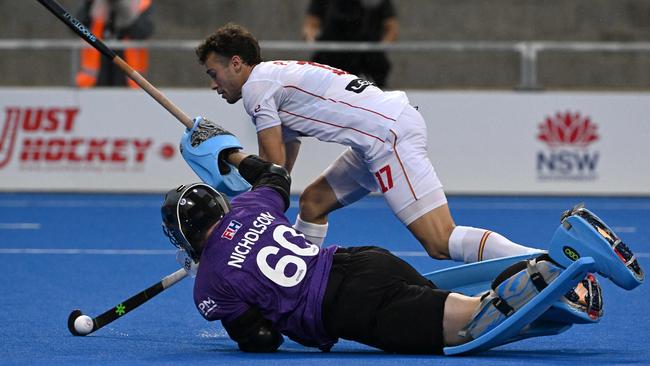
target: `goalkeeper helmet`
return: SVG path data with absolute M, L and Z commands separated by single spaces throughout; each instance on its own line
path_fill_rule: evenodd
M 163 232 L 177 248 L 185 250 L 194 261 L 198 262 L 203 249 L 203 245 L 210 228 L 221 219 L 230 211 L 230 205 L 227 197 L 210 186 L 203 183 L 195 183 L 188 186 L 182 185 L 175 189 L 170 190 L 165 196 L 161 209 Z

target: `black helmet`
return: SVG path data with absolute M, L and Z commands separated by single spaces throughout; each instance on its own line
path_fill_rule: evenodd
M 183 185 L 166 193 L 161 209 L 163 224 L 163 230 L 166 236 L 170 239 L 171 243 L 180 249 L 184 249 L 193 260 L 198 262 L 202 251 L 202 245 L 208 230 L 227 213 L 231 210 L 227 197 L 205 183 L 194 183 L 187 186 Z

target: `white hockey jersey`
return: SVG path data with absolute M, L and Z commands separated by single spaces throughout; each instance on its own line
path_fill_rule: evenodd
M 366 81 L 344 71 L 327 66 L 305 61 L 272 61 L 257 64 L 242 89 L 242 97 L 245 109 L 252 119 L 258 131 L 282 124 L 286 141 L 297 136 L 311 136 L 323 141 L 343 144 L 363 153 L 369 152 L 374 144 L 385 141 L 391 127 L 409 102 L 404 92 L 399 91 L 385 92 Z

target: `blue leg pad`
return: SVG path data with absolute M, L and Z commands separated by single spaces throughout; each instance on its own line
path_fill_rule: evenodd
M 587 273 L 595 270 L 595 262 L 593 258 L 583 257 L 574 262 L 563 271 L 560 275 L 538 294 L 499 324 L 476 339 L 462 345 L 444 348 L 444 354 L 449 355 L 456 355 L 479 352 L 522 338 L 527 338 L 525 328 L 533 323 L 567 292 L 583 279 Z M 539 328 L 536 335 L 557 334 L 552 332 L 563 330 L 557 326 L 546 329 L 549 333 L 543 334 L 543 329 Z
M 439 288 L 463 293 L 469 295 L 474 295 L 489 290 L 492 280 L 504 270 L 515 263 L 538 256 L 540 254 L 536 253 L 501 258 L 461 265 L 425 274 L 423 276 L 431 281 Z
M 506 257 L 452 267 L 424 274 L 424 277 L 430 280 L 440 288 L 462 293 L 471 296 L 476 295 L 489 290 L 493 279 L 508 267 L 518 262 L 536 257 L 540 254 L 525 254 L 525 255 Z M 540 319 L 535 325 L 541 325 L 542 321 L 547 321 L 551 323 L 550 327 L 562 329 L 563 332 L 568 329 L 567 325 L 576 324 L 588 324 L 596 322 L 600 320 L 591 318 L 586 313 L 571 306 L 563 300 L 558 300 Z M 548 328 L 549 326 L 543 324 L 542 328 Z M 537 330 L 531 329 L 531 333 L 535 333 Z
M 550 321 L 542 319 L 547 313 L 553 309 L 553 306 L 539 318 L 523 328 L 518 334 L 511 338 L 506 340 L 498 346 L 533 337 L 550 336 L 560 334 L 571 328 L 572 324 L 561 322 Z
M 588 210 L 581 206 L 577 206 L 563 215 L 560 226 L 556 231 L 552 239 L 549 249 L 549 256 L 562 266 L 566 268 L 579 258 L 584 257 L 591 257 L 595 259 L 596 265 L 596 272 L 609 279 L 621 288 L 630 290 L 641 284 L 644 280 L 644 273 L 633 253 L 604 222 Z

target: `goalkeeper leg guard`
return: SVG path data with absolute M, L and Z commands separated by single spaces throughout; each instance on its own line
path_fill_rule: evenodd
M 594 275 L 590 273 L 580 283 L 580 284 L 566 294 L 562 300 L 562 302 L 566 304 L 568 308 L 580 314 L 585 314 L 593 321 L 598 321 L 603 314 L 603 306 L 602 291 L 600 286 Z
M 482 295 L 481 303 L 473 315 L 470 321 L 459 334 L 470 339 L 476 339 L 496 327 L 522 307 L 538 294 L 562 273 L 562 268 L 552 261 L 549 256 L 545 254 L 536 258 L 517 263 L 505 270 L 493 281 L 491 290 Z
M 581 205 L 579 205 L 564 213 L 561 219 L 561 224 L 553 236 L 549 249 L 550 257 L 565 268 L 581 257 L 593 257 L 596 263 L 596 272 L 610 279 L 618 286 L 628 290 L 635 288 L 644 281 L 644 272 L 630 248 L 599 218 Z
M 455 355 L 479 352 L 523 338 L 561 333 L 568 328 L 570 324 L 538 320 L 584 277 L 595 269 L 595 261 L 590 257 L 580 258 L 565 269 L 543 256 L 511 267 L 495 280 L 489 292 L 485 294 L 473 317 L 459 334 L 467 337 L 468 342 L 457 346 L 444 347 L 445 355 Z M 529 274 L 529 268 L 533 269 Z M 543 289 L 539 292 L 538 287 Z

